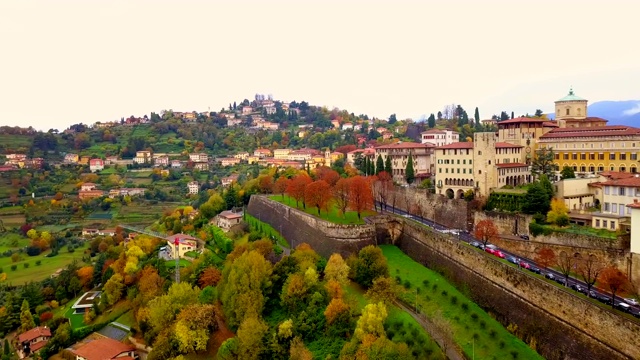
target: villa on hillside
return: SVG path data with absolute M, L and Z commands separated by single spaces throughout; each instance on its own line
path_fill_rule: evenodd
M 93 308 L 93 304 L 95 300 L 100 298 L 102 293 L 101 291 L 90 291 L 85 293 L 70 307 L 74 310 L 74 314 L 82 314 L 92 309 Z
M 40 326 L 29 330 L 19 335 L 17 339 L 17 345 L 16 347 L 19 357 L 22 358 L 28 357 L 32 354 L 36 353 L 46 345 L 51 337 L 52 336 L 51 331 L 47 326 L 40 327 Z

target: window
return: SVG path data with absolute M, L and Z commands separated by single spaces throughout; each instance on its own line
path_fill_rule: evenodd
M 611 189 L 611 195 L 616 196 L 618 192 L 618 188 L 614 186 L 612 186 Z
M 615 153 L 610 153 L 609 158 L 609 160 L 613 160 L 617 159 L 615 157 Z
M 560 158 L 560 154 L 556 153 L 555 156 L 555 160 L 559 160 Z
M 625 188 L 621 186 L 621 187 L 618 188 L 618 195 L 623 196 L 625 196 Z
M 472 160 L 469 160 L 469 164 L 472 164 Z
M 611 230 L 615 230 L 616 227 L 615 226 L 616 222 L 615 224 L 615 221 L 611 221 L 610 224 L 610 226 Z
M 604 203 L 604 207 L 603 211 L 608 212 L 610 212 L 610 203 L 606 202 Z
M 480 151 L 478 151 L 478 155 L 482 155 L 482 152 Z
M 605 195 L 609 195 L 610 191 L 610 187 L 609 186 L 605 186 L 604 191 L 604 193 Z
M 603 228 L 607 228 L 607 220 L 603 220 L 602 223 L 603 227 L 602 225 Z
M 566 115 L 569 115 L 570 114 L 570 110 L 568 107 L 566 110 Z
M 466 164 L 466 159 L 463 159 L 463 164 Z
M 563 155 L 563 159 L 566 160 L 570 159 L 569 158 L 569 154 L 568 153 L 564 153 Z
M 612 203 L 611 206 L 611 212 L 613 213 L 617 213 L 618 211 L 618 204 L 614 203 Z
M 621 153 L 620 156 L 620 160 L 626 160 L 626 153 Z
M 598 160 L 604 160 L 604 153 L 599 153 L 598 156 Z
M 637 153 L 631 153 L 630 156 L 630 160 L 637 160 Z
M 480 174 L 482 174 L 482 171 L 480 170 L 477 172 Z
M 572 160 L 577 160 L 577 157 L 578 159 L 577 153 L 573 153 L 572 156 Z
M 460 164 L 460 160 L 458 158 L 457 163 L 458 164 Z
M 460 173 L 460 169 L 459 168 L 455 170 L 457 170 L 457 173 Z
M 580 155 L 580 159 L 582 160 L 586 160 L 586 155 L 585 153 L 581 153 Z
M 599 228 L 600 226 L 600 221 L 601 220 L 597 219 L 595 221 L 595 227 Z
M 439 170 L 439 173 L 442 173 L 442 168 L 437 169 Z

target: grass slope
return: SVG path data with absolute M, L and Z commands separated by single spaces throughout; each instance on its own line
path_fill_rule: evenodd
M 408 290 L 399 296 L 407 303 L 413 304 L 417 301 L 417 305 L 420 311 L 435 322 L 446 323 L 455 342 L 462 347 L 466 355 L 470 358 L 474 357 L 480 359 L 543 359 L 540 355 L 508 331 L 497 321 L 468 299 L 444 278 L 435 272 L 414 261 L 395 246 L 383 245 L 381 249 L 387 259 L 391 276 L 402 283 Z
M 316 207 L 309 207 L 303 208 L 302 203 L 300 203 L 297 207 L 295 199 L 285 195 L 284 198 L 280 195 L 274 195 L 269 197 L 270 199 L 305 212 L 309 214 L 330 222 L 338 224 L 364 224 L 364 217 L 377 214 L 373 211 L 366 211 L 361 214 L 361 219 L 358 219 L 358 214 L 354 211 L 347 211 L 342 217 L 338 208 L 334 204 L 330 204 L 328 213 L 321 210 L 319 217 L 318 215 L 318 211 Z
M 47 278 L 57 270 L 65 267 L 75 260 L 80 261 L 87 246 L 85 243 L 83 246 L 76 249 L 73 253 L 69 253 L 65 248 L 61 249 L 59 255 L 52 257 L 44 256 L 50 252 L 48 251 L 40 255 L 31 257 L 23 253 L 20 261 L 13 263 L 9 257 L 0 258 L 0 266 L 7 274 L 7 282 L 15 285 L 19 285 L 31 281 L 39 281 Z M 10 268 L 12 264 L 17 264 L 17 268 L 14 272 Z M 38 259 L 42 264 L 38 266 L 35 264 Z M 29 267 L 25 269 L 23 263 L 28 263 Z

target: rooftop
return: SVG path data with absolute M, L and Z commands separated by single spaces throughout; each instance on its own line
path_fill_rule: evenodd
M 511 168 L 524 167 L 528 167 L 528 165 L 523 163 L 502 163 L 500 164 L 496 164 L 496 167 L 501 168 Z
M 557 101 L 557 102 L 570 101 L 587 101 L 586 99 L 579 97 L 574 94 L 573 88 L 570 88 L 568 95 L 558 100 Z
M 450 144 L 437 147 L 437 149 L 473 149 L 473 143 L 471 142 L 459 142 L 455 143 Z
M 30 341 L 37 338 L 41 336 L 46 336 L 51 337 L 51 330 L 45 326 L 46 327 L 36 327 L 23 333 L 19 335 L 18 340 L 20 343 Z
M 133 347 L 109 338 L 103 338 L 88 342 L 72 352 L 76 353 L 75 354 L 88 360 L 99 360 L 112 359 L 122 353 L 136 350 Z
M 100 297 L 101 293 L 100 291 L 89 291 L 84 294 L 76 301 L 72 307 L 72 308 L 76 309 L 77 308 L 83 308 L 92 307 L 94 299 Z
M 640 202 L 638 202 L 638 199 L 634 199 L 634 202 L 630 204 L 626 205 L 627 207 L 636 209 L 640 209 Z
M 219 216 L 222 217 L 229 219 L 235 219 L 240 218 L 243 216 L 242 213 L 235 213 L 231 211 L 227 210 L 220 212 Z
M 606 181 L 600 183 L 601 185 L 610 186 L 632 187 L 640 188 L 640 175 L 635 175 L 637 176 L 626 178 Z
M 432 144 L 426 143 L 425 144 L 412 142 L 400 142 L 398 143 L 380 146 L 375 149 L 402 149 L 423 148 L 431 148 L 436 147 Z
M 516 118 L 510 119 L 502 121 L 497 122 L 498 127 L 499 126 L 507 124 L 526 123 L 545 123 L 550 121 L 547 119 L 538 118 L 522 117 L 518 117 Z
M 545 134 L 540 137 L 541 140 L 563 138 L 583 138 L 588 137 L 593 138 L 611 136 L 634 136 L 632 135 L 640 136 L 640 128 L 636 128 L 623 125 L 612 125 L 608 126 L 604 126 L 583 128 L 556 128 Z

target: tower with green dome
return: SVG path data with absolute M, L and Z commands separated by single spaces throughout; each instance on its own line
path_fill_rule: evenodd
M 606 126 L 607 120 L 596 117 L 588 117 L 587 110 L 588 100 L 575 95 L 572 87 L 571 87 L 568 94 L 555 102 L 555 119 L 560 128 L 573 127 L 581 127 L 579 128 L 589 127 Z

